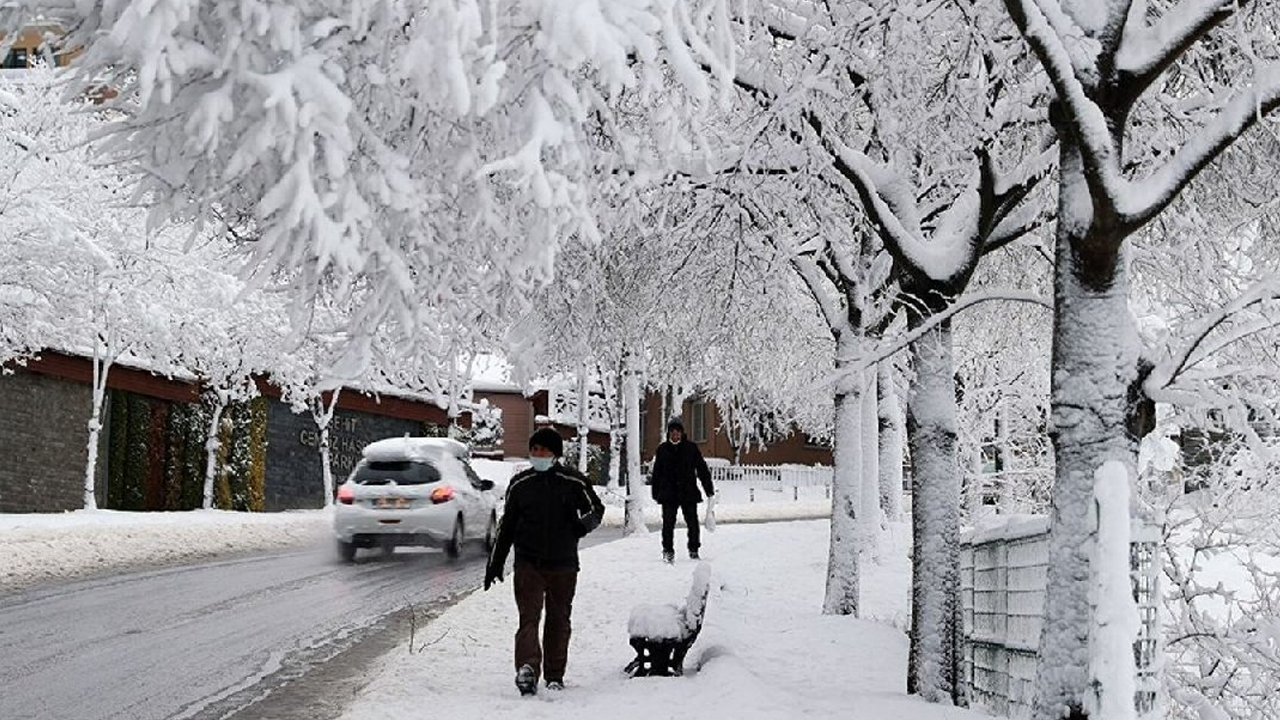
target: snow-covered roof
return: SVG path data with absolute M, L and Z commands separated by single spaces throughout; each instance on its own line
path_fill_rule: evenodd
M 471 365 L 471 376 L 467 386 L 474 392 L 523 392 L 524 388 L 513 381 L 512 365 L 503 357 L 496 354 L 483 354 L 476 356 Z
M 449 438 L 423 437 L 395 437 L 376 441 L 366 446 L 362 452 L 365 459 L 374 462 L 380 462 L 406 460 L 425 460 L 447 455 L 466 459 L 469 455 L 468 447 L 462 442 Z

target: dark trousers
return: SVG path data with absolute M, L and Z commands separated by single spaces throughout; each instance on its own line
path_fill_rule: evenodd
M 700 527 L 697 512 L 697 502 L 692 502 L 678 504 L 668 503 L 662 503 L 662 547 L 664 552 L 674 552 L 674 532 L 678 510 L 682 513 L 687 527 L 688 550 L 692 552 L 698 550 L 700 546 Z
M 515 640 L 514 657 L 516 669 L 525 664 L 530 664 L 537 676 L 545 675 L 548 681 L 563 681 L 571 632 L 570 618 L 578 570 L 544 570 L 517 566 L 513 574 L 513 587 L 519 618 Z M 546 620 L 539 643 L 539 625 L 544 606 L 546 610 Z

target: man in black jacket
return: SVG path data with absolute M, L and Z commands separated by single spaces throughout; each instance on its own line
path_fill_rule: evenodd
M 536 694 L 539 675 L 544 673 L 548 689 L 562 690 L 571 630 L 571 612 L 579 567 L 578 540 L 600 524 L 605 509 L 586 477 L 576 470 L 555 462 L 563 453 L 563 441 L 553 429 L 543 427 L 532 435 L 529 442 L 531 467 L 513 477 L 507 489 L 504 512 L 486 570 L 484 590 L 502 579 L 507 554 L 514 543 L 515 550 L 513 587 L 519 618 L 514 651 L 517 687 L 523 695 Z M 539 622 L 545 604 L 546 620 L 539 644 Z
M 713 496 L 714 492 L 709 469 L 697 446 L 684 437 L 684 427 L 679 417 L 673 417 L 667 424 L 668 440 L 657 447 L 651 473 L 651 490 L 653 499 L 662 506 L 662 548 L 664 561 L 671 564 L 674 560 L 674 532 L 677 509 L 683 514 L 687 529 L 689 557 L 699 559 L 700 529 L 696 507 L 702 500 L 698 485 L 699 480 L 707 497 Z

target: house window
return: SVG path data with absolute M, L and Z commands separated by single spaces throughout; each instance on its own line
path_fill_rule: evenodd
M 690 439 L 694 442 L 706 442 L 707 438 L 706 417 L 706 405 L 705 401 L 696 401 L 692 403 L 691 412 Z
M 28 50 L 19 48 L 15 48 L 10 50 L 3 60 L 1 67 L 5 69 L 26 69 L 28 66 Z
M 831 450 L 831 443 L 829 439 L 821 437 L 817 437 L 806 433 L 803 435 L 805 448 L 824 449 Z

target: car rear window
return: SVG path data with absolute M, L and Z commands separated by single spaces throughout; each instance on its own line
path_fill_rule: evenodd
M 356 483 L 364 485 L 381 485 L 393 482 L 399 485 L 427 484 L 437 482 L 441 479 L 439 471 L 432 465 L 425 462 L 403 461 L 376 461 L 361 464 L 356 469 L 353 479 Z

